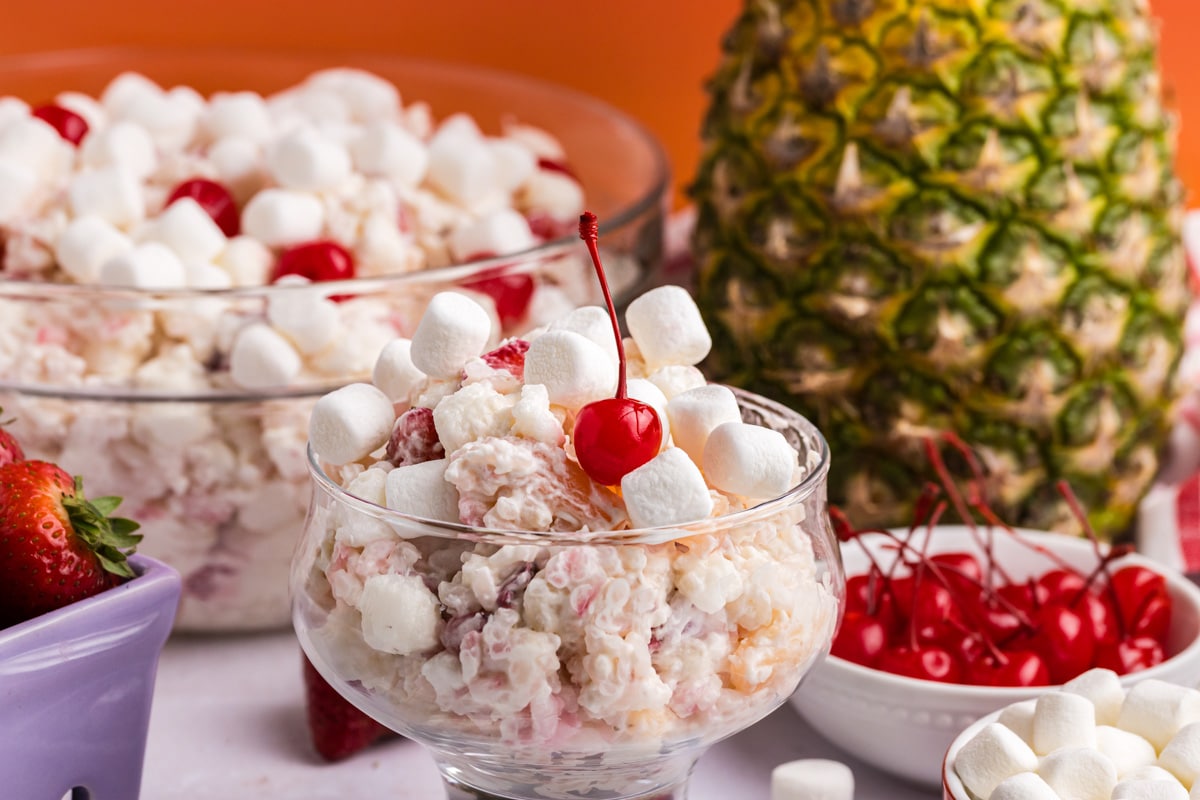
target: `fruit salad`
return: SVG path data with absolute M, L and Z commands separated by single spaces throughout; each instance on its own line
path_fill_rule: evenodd
M 470 296 L 448 293 L 434 297 L 413 337 L 388 345 L 376 367 L 376 383 L 347 386 L 322 398 L 315 407 L 309 433 L 319 491 L 293 575 L 297 628 L 317 666 L 366 696 L 361 704 L 419 740 L 495 742 L 528 747 L 517 760 L 606 751 L 609 759 L 729 734 L 780 704 L 827 646 L 837 621 L 840 583 L 820 485 L 829 457 L 819 434 L 798 416 L 706 381 L 696 367 L 711 343 L 692 298 L 679 286 L 663 286 L 634 299 L 624 315 L 630 338 L 621 339 L 612 308 L 583 307 L 517 338 L 502 338 Z M 584 237 L 594 244 L 594 221 L 584 217 Z

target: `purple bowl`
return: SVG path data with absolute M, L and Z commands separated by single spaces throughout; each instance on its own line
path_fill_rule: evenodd
M 0 631 L 0 753 L 0 795 L 25 800 L 58 800 L 68 794 L 77 800 L 136 800 L 139 794 L 148 724 L 158 659 L 173 622 L 180 593 L 180 576 L 173 568 L 150 558 L 136 555 L 130 558 L 137 576 L 126 583 L 88 599 Z

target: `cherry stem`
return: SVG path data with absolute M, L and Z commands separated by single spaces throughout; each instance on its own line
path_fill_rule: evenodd
M 626 380 L 626 358 L 616 312 L 598 250 L 598 224 L 596 215 L 588 210 L 579 215 L 579 235 L 587 247 L 599 280 L 613 329 L 618 357 L 619 372 L 616 399 L 625 399 L 627 395 Z

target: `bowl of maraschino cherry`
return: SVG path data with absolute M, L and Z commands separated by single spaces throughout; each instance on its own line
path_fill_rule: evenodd
M 1094 667 L 1111 669 L 1126 685 L 1148 677 L 1194 686 L 1200 681 L 1200 590 L 1180 574 L 1135 553 L 1127 546 L 1101 544 L 1088 527 L 1086 513 L 1065 483 L 1058 487 L 1082 524 L 1085 536 L 1010 528 L 988 508 L 981 475 L 974 473 L 962 491 L 945 467 L 939 444 L 928 442 L 927 451 L 940 482 L 927 488 L 908 529 L 857 530 L 837 508 L 831 511 L 841 540 L 847 583 L 845 614 L 830 655 L 808 677 L 808 688 L 791 700 L 806 721 L 832 743 L 879 769 L 920 784 L 939 785 L 941 761 L 956 733 L 983 715 L 1068 682 Z M 972 462 L 969 450 L 951 435 L 943 441 Z M 939 524 L 944 513 L 952 509 L 963 524 Z

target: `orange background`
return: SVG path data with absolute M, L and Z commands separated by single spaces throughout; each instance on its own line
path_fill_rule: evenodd
M 224 45 L 384 52 L 460 61 L 522 72 L 572 86 L 606 100 L 639 118 L 661 138 L 673 163 L 676 186 L 687 184 L 698 156 L 698 130 L 704 106 L 703 82 L 717 64 L 720 36 L 740 8 L 742 0 L 594 0 L 590 3 L 541 0 L 331 0 L 320 2 L 274 0 L 18 0 L 19 12 L 6 14 L 0 29 L 0 54 L 109 44 Z M 1180 168 L 1195 197 L 1200 195 L 1200 51 L 1200 8 L 1195 0 L 1151 0 L 1163 23 L 1163 60 L 1168 88 L 1182 117 Z

